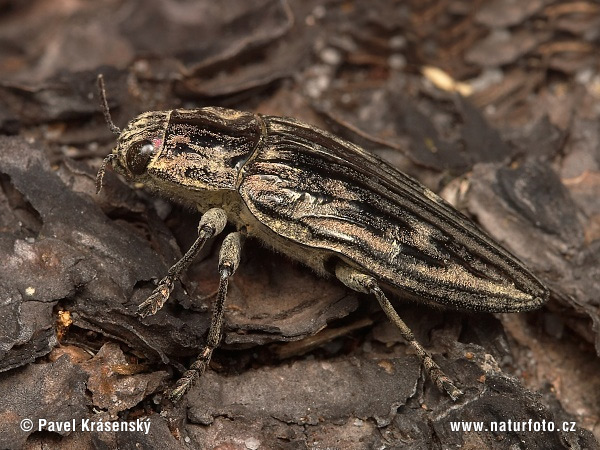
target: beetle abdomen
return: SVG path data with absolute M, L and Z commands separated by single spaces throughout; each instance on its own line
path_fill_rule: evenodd
M 504 312 L 534 309 L 547 299 L 548 293 L 541 283 L 513 256 L 457 211 L 422 185 L 355 145 L 291 119 L 264 117 L 267 127 L 265 139 L 248 164 L 243 168 L 239 191 L 247 207 L 257 220 L 281 236 L 303 246 L 327 251 L 367 271 L 382 281 L 414 298 L 465 309 Z

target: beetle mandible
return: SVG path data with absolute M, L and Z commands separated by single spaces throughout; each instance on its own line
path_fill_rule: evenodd
M 97 191 L 101 189 L 105 168 L 110 163 L 117 172 L 172 200 L 198 208 L 203 213 L 198 228 L 198 237 L 182 258 L 172 266 L 148 299 L 139 305 L 138 314 L 143 317 L 156 313 L 167 300 L 181 274 L 191 263 L 206 241 L 222 232 L 228 222 L 238 230 L 225 236 L 220 250 L 218 268 L 220 280 L 207 339 L 197 359 L 183 375 L 169 395 L 176 402 L 204 372 L 221 337 L 228 281 L 238 267 L 244 239 L 248 237 L 257 239 L 324 276 L 334 276 L 352 290 L 373 295 L 407 342 L 416 351 L 428 375 L 438 388 L 456 400 L 462 393 L 417 340 L 390 303 L 384 291 L 389 291 L 412 300 L 459 309 L 489 312 L 519 312 L 537 308 L 548 299 L 549 291 L 520 261 L 445 201 L 415 180 L 368 152 L 327 132 L 290 118 L 269 116 L 216 107 L 145 112 L 136 117 L 122 130 L 115 126 L 110 116 L 102 76 L 98 81 L 104 116 L 111 130 L 119 136 L 117 146 L 104 160 L 97 176 Z

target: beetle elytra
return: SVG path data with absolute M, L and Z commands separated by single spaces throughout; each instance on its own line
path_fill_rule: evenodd
M 159 283 L 149 298 L 138 306 L 140 316 L 155 314 L 167 300 L 177 280 L 208 239 L 222 232 L 228 222 L 238 230 L 225 236 L 219 255 L 220 281 L 207 340 L 198 358 L 183 375 L 169 396 L 177 401 L 204 371 L 221 337 L 228 281 L 238 267 L 244 238 L 254 238 L 325 276 L 334 276 L 350 289 L 375 296 L 385 313 L 416 352 L 431 380 L 454 400 L 462 393 L 419 343 L 388 300 L 385 290 L 416 301 L 458 309 L 488 312 L 519 312 L 537 308 L 548 299 L 548 290 L 522 263 L 450 205 L 418 182 L 366 151 L 329 133 L 293 119 L 256 114 L 215 107 L 146 112 L 133 119 L 122 131 L 110 119 L 102 78 L 98 77 L 105 119 L 113 132 L 119 135 L 117 146 L 105 159 L 98 173 L 96 188 L 101 189 L 105 166 L 111 162 L 115 171 L 157 193 L 178 202 L 196 207 L 203 212 L 194 244 Z

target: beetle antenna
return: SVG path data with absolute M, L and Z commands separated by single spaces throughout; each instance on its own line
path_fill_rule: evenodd
M 96 180 L 96 193 L 99 194 L 102 188 L 103 184 L 103 179 L 106 169 L 107 165 L 117 158 L 117 154 L 111 153 L 105 158 L 104 159 L 97 173 Z
M 106 92 L 105 87 L 103 75 L 99 74 L 97 78 L 97 83 L 99 92 L 99 96 L 101 101 L 101 105 L 104 116 L 109 128 L 113 133 L 118 135 L 121 133 L 121 129 L 116 126 L 113 122 L 111 117 L 109 108 L 106 96 Z

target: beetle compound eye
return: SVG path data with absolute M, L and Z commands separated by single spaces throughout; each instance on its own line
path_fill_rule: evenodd
M 132 145 L 127 152 L 126 160 L 129 171 L 134 175 L 140 175 L 144 173 L 152 157 L 155 153 L 155 146 L 149 141 L 142 141 Z

